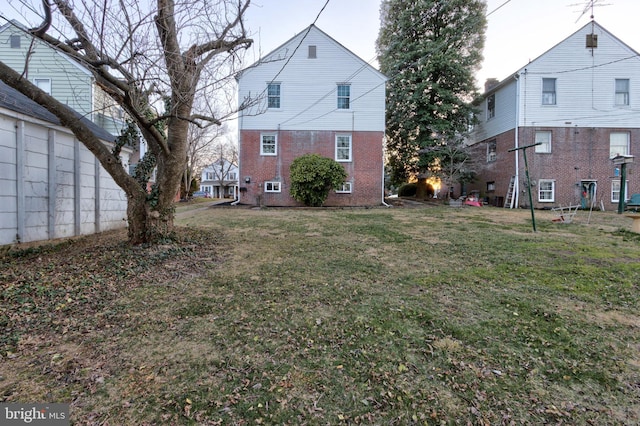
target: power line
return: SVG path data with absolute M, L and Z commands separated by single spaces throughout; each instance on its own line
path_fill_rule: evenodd
M 486 15 L 487 17 L 494 13 L 510 2 L 512 0 L 506 0 L 506 1 L 496 8 L 490 12 Z

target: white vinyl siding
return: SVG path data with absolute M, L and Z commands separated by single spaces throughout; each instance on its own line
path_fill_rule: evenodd
M 249 68 L 241 73 L 238 79 L 238 99 L 242 101 L 265 91 L 265 82 L 270 82 L 276 77 L 281 83 L 281 108 L 276 110 L 267 108 L 267 99 L 241 112 L 241 129 L 246 130 L 272 129 L 279 124 L 281 130 L 305 130 L 353 132 L 362 131 L 385 131 L 385 85 L 386 77 L 315 27 L 308 32 L 304 32 L 287 42 L 264 58 L 259 66 Z M 337 109 L 337 84 L 348 84 L 349 90 L 349 110 Z M 294 56 L 290 57 L 305 34 L 304 44 L 308 46 L 316 46 L 316 58 L 311 61 L 306 47 L 299 49 Z M 283 68 L 283 63 L 288 60 L 287 66 Z

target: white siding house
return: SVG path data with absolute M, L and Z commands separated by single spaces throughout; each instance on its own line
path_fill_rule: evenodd
M 208 192 L 212 198 L 237 198 L 238 194 L 238 182 L 239 170 L 237 165 L 225 159 L 219 159 L 203 169 L 201 176 L 200 189 L 202 191 Z
M 618 203 L 620 178 L 611 158 L 617 154 L 640 156 L 640 55 L 596 22 L 592 21 L 502 81 L 488 81 L 482 99 L 478 104 L 478 122 L 471 135 L 471 141 L 484 164 L 479 181 L 468 188 L 479 192 L 491 202 L 499 206 L 505 201 L 512 207 L 527 205 L 523 151 L 508 152 L 514 148 L 543 143 L 528 149 L 527 153 L 534 207 L 549 208 L 561 205 L 580 205 L 585 208 L 598 204 L 612 210 Z M 631 173 L 628 179 L 628 194 L 640 191 L 640 173 Z M 509 191 L 512 178 L 515 191 Z
M 96 85 L 90 72 L 73 60 L 42 42 L 35 40 L 25 29 L 22 25 L 14 20 L 0 27 L 0 60 L 18 72 L 23 73 L 33 83 L 96 124 L 113 134 L 118 134 L 124 123 L 124 117 L 123 110 L 107 97 L 103 91 Z
M 0 245 L 60 238 L 88 234 L 126 226 L 127 199 L 124 193 L 102 167 L 93 154 L 79 142 L 69 130 L 61 126 L 56 117 L 40 106 L 0 81 Z M 94 133 L 106 143 L 113 143 L 113 136 L 87 120 Z M 128 162 L 131 152 L 125 149 L 121 155 L 123 166 Z
M 304 154 L 313 153 L 335 159 L 345 167 L 349 178 L 340 191 L 329 195 L 326 205 L 381 205 L 383 192 L 383 141 L 385 126 L 385 76 L 314 25 L 312 25 L 239 74 L 238 78 L 240 107 L 239 132 L 240 203 L 278 205 L 298 205 L 289 195 L 289 167 L 294 159 Z

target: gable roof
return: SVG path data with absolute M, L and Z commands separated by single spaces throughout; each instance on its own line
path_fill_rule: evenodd
M 3 108 L 38 119 L 60 126 L 61 124 L 58 118 L 46 109 L 21 93 L 0 80 L 0 108 Z M 105 141 L 111 142 L 115 142 L 115 136 L 100 127 L 85 117 L 74 111 L 78 117 L 92 132 L 95 136 Z
M 251 65 L 236 73 L 236 80 L 239 80 L 242 75 L 246 72 L 273 58 L 281 50 L 287 45 L 293 42 L 297 41 L 295 49 L 290 57 L 292 57 L 296 52 L 299 47 L 310 32 L 314 31 L 323 36 L 339 48 L 359 62 L 360 62 L 363 67 L 367 67 L 382 78 L 382 79 L 387 80 L 388 78 L 378 70 L 367 62 L 358 56 L 350 50 L 323 31 L 314 24 L 311 25 L 285 42 L 280 45 Z
M 512 81 L 514 77 L 517 78 L 518 74 L 530 65 L 546 55 L 560 45 L 583 31 L 589 26 L 593 26 L 594 30 L 597 29 L 606 34 L 626 48 L 632 53 L 640 58 L 640 53 L 636 52 L 636 51 L 594 20 L 586 24 L 576 31 L 551 47 L 534 59 L 529 61 L 528 63 L 509 75 L 501 81 L 494 85 L 482 95 L 483 97 L 496 91 Z

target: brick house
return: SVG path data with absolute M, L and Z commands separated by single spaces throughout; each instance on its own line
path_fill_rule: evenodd
M 469 190 L 476 190 L 491 203 L 499 206 L 524 207 L 529 205 L 523 150 L 508 152 L 517 147 L 540 144 L 527 149 L 526 153 L 532 189 L 532 200 L 535 208 L 548 208 L 563 205 L 580 205 L 584 208 L 604 206 L 608 210 L 615 210 L 620 196 L 620 173 L 611 159 L 617 155 L 633 155 L 640 161 L 640 55 L 594 21 L 588 24 L 502 81 L 491 79 L 486 82 L 484 95 L 478 103 L 478 122 L 470 136 L 470 143 L 481 164 L 478 181 L 467 186 Z M 625 200 L 633 193 L 640 192 L 640 166 L 631 164 L 627 168 Z
M 385 76 L 315 26 L 311 25 L 237 76 L 241 111 L 239 118 L 239 154 L 240 204 L 278 206 L 300 206 L 289 194 L 289 168 L 294 159 L 305 154 L 314 153 L 334 159 L 345 167 L 348 177 L 343 186 L 329 193 L 325 206 L 370 206 L 383 204 L 383 142 L 385 126 Z

